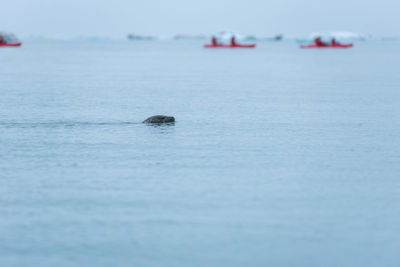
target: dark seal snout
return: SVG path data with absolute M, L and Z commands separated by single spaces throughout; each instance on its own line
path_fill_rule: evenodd
M 143 123 L 152 123 L 156 124 L 167 123 L 175 122 L 175 118 L 172 116 L 157 115 L 155 116 L 150 117 L 143 121 Z

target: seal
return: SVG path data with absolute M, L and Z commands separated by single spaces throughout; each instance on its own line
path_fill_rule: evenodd
M 156 116 L 152 116 L 143 121 L 143 123 L 152 123 L 156 124 L 167 123 L 175 122 L 175 118 L 173 116 L 155 115 Z

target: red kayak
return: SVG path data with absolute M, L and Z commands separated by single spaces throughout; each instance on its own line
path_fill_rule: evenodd
M 300 45 L 300 48 L 318 48 L 316 49 L 325 48 L 348 48 L 353 47 L 353 43 L 349 43 L 347 44 L 336 44 L 320 45 L 312 44 L 304 45 Z
M 204 47 L 207 48 L 255 48 L 256 44 L 234 44 L 236 45 L 228 44 L 216 44 L 218 45 L 210 44 L 205 44 Z
M 22 45 L 22 42 L 17 42 L 15 43 L 2 43 L 1 42 L 0 47 L 18 47 Z

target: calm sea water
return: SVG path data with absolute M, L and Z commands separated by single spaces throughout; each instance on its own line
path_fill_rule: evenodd
M 201 42 L 183 41 L 143 42 L 111 41 L 30 41 L 18 49 L 0 48 L 0 267 L 133 266 L 305 266 L 400 266 L 400 80 L 399 69 L 400 55 L 399 42 L 360 42 L 351 50 L 301 50 L 293 42 L 261 43 L 255 50 L 205 50 Z M 174 115 L 177 121 L 173 126 L 153 126 L 140 124 L 146 117 L 157 114 Z

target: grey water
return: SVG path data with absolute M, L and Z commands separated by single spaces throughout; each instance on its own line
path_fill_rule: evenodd
M 207 50 L 197 41 L 130 42 L 126 41 L 61 41 L 37 40 L 25 42 L 21 48 L 1 48 L 0 54 L 0 266 L 9 267 L 41 266 L 45 267 L 94 266 L 302 266 L 306 267 L 319 266 L 400 266 L 400 107 L 399 42 L 357 42 L 354 48 L 341 50 L 300 50 L 295 42 L 259 43 L 257 49 Z M 176 116 L 175 124 L 160 126 L 143 125 L 140 121 L 157 114 Z

